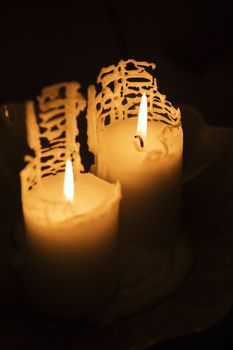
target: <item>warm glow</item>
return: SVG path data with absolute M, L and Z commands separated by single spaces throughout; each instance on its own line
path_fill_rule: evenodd
M 66 165 L 64 181 L 64 192 L 65 198 L 66 198 L 68 202 L 72 202 L 74 198 L 74 181 L 72 164 L 71 160 L 67 160 Z
M 6 104 L 4 107 L 5 113 L 5 117 L 8 118 L 9 118 L 9 114 Z
M 145 93 L 143 93 L 140 104 L 139 112 L 138 117 L 137 134 L 139 135 L 143 138 L 144 142 L 147 135 L 147 98 Z

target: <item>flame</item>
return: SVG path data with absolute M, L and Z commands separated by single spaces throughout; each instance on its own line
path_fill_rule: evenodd
M 74 180 L 72 164 L 71 160 L 67 160 L 66 163 L 65 173 L 64 182 L 64 186 L 63 188 L 65 197 L 68 202 L 73 202 L 74 196 Z
M 140 104 L 138 118 L 137 130 L 137 134 L 141 136 L 145 142 L 145 140 L 147 135 L 147 98 L 145 93 L 143 93 Z
M 9 118 L 9 114 L 7 106 L 5 104 L 4 108 L 5 114 L 5 118 Z

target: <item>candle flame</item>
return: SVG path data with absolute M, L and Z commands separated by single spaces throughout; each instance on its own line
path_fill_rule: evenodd
M 9 114 L 8 109 L 6 105 L 4 105 L 5 118 L 9 118 Z
M 66 163 L 65 173 L 64 182 L 64 195 L 68 202 L 73 202 L 74 196 L 74 182 L 73 169 L 71 160 L 67 160 Z
M 141 136 L 145 142 L 145 139 L 147 135 L 147 98 L 145 93 L 143 93 L 140 104 L 138 118 L 137 130 L 137 134 Z

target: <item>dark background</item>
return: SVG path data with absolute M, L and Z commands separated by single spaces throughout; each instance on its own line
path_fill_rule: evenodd
M 133 58 L 157 63 L 157 77 L 159 90 L 167 95 L 169 100 L 178 104 L 186 103 L 194 106 L 211 125 L 233 126 L 232 106 L 233 94 L 232 90 L 233 78 L 232 64 L 233 52 L 231 28 L 232 16 L 231 1 L 204 2 L 190 1 L 140 1 L 103 1 L 91 2 L 82 0 L 75 5 L 69 4 L 42 7 L 35 3 L 30 7 L 0 7 L 0 103 L 11 101 L 23 101 L 37 96 L 43 86 L 62 81 L 77 80 L 82 83 L 84 95 L 88 84 L 94 83 L 101 67 L 116 63 L 121 59 Z M 201 347 L 213 349 L 233 349 L 233 317 L 231 312 L 224 320 L 208 330 L 194 335 L 160 343 L 155 349 L 197 349 Z
M 209 123 L 221 125 L 232 125 L 232 86 L 233 80 L 232 61 L 233 55 L 231 29 L 232 14 L 230 1 L 161 1 L 124 1 L 100 0 L 91 2 L 87 1 L 77 1 L 75 5 L 69 4 L 41 7 L 36 2 L 30 7 L 9 7 L 1 9 L 0 22 L 0 102 L 12 100 L 23 100 L 35 97 L 45 85 L 67 80 L 77 80 L 81 82 L 84 89 L 90 84 L 94 82 L 101 67 L 116 63 L 122 58 L 133 58 L 157 63 L 157 74 L 160 91 L 166 93 L 169 99 L 178 103 L 190 103 L 200 111 Z

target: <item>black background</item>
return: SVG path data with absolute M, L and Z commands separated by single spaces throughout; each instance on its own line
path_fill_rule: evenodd
M 36 97 L 44 86 L 62 81 L 77 80 L 82 84 L 84 95 L 88 84 L 94 83 L 101 67 L 116 63 L 121 59 L 133 58 L 157 63 L 157 77 L 159 90 L 167 95 L 169 100 L 178 104 L 189 103 L 199 110 L 208 123 L 216 125 L 233 126 L 232 106 L 233 94 L 232 89 L 233 77 L 232 64 L 233 53 L 231 27 L 232 16 L 231 1 L 205 2 L 189 1 L 142 1 L 138 3 L 134 1 L 104 1 L 90 2 L 84 0 L 73 5 L 66 3 L 62 5 L 41 7 L 35 2 L 32 6 L 0 7 L 0 103 L 8 101 L 22 101 Z M 231 312 L 224 320 L 208 330 L 194 335 L 160 343 L 155 349 L 196 349 L 200 348 L 221 349 L 233 349 L 233 317 Z
M 0 102 L 12 100 L 23 100 L 35 97 L 43 86 L 66 80 L 79 80 L 85 90 L 89 83 L 94 83 L 101 67 L 116 63 L 122 58 L 132 58 L 156 62 L 158 82 L 161 92 L 166 93 L 169 99 L 178 103 L 190 103 L 200 111 L 209 123 L 232 126 L 232 82 L 233 84 L 231 22 L 232 16 L 231 1 L 212 2 L 176 1 L 146 1 L 139 3 L 135 1 L 124 1 L 101 0 L 91 2 L 85 1 L 51 7 L 41 7 L 36 2 L 30 7 L 5 7 L 1 9 L 0 24 Z

